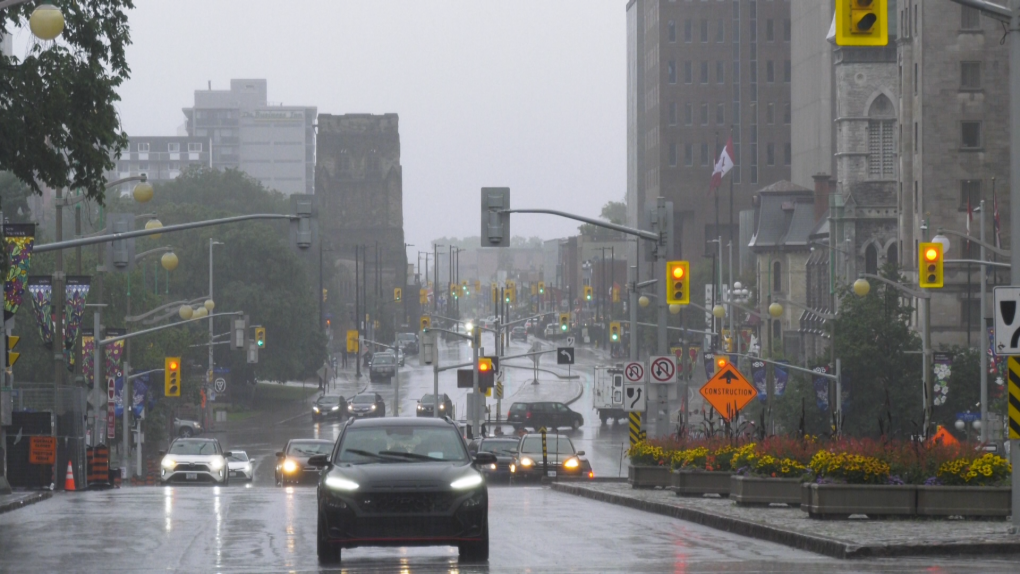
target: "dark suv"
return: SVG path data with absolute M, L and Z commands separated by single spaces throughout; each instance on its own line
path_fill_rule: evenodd
M 425 394 L 419 401 L 416 409 L 418 417 L 430 417 L 434 416 L 434 411 L 436 403 L 435 398 L 433 394 Z M 445 393 L 439 395 L 439 413 L 440 417 L 447 416 L 453 416 L 453 404 L 451 399 Z
M 582 415 L 572 410 L 562 402 L 516 402 L 511 405 L 508 415 L 508 422 L 512 424 L 516 430 L 527 427 L 537 430 L 544 426 L 549 430 L 567 426 L 576 431 L 584 423 Z
M 321 563 L 340 562 L 342 549 L 363 546 L 457 546 L 461 560 L 487 561 L 489 553 L 487 482 L 475 466 L 496 464 L 496 456 L 485 451 L 472 458 L 453 421 L 441 419 L 390 418 L 369 420 L 354 420 L 346 424 L 330 454 L 309 458 L 309 464 L 323 468 L 317 490 L 317 553 Z

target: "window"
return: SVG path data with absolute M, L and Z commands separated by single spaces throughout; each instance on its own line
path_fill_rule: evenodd
M 693 165 L 693 144 L 685 144 L 685 166 L 689 167 Z
M 791 19 L 785 19 L 783 23 L 783 42 L 791 42 Z
M 769 84 L 774 82 L 774 62 L 770 60 L 766 64 L 766 80 Z
M 958 211 L 967 211 L 968 199 L 972 210 L 980 205 L 981 197 L 981 180 L 977 179 L 971 179 L 969 180 L 962 180 L 960 184 L 960 203 L 958 207 Z
M 961 90 L 977 90 L 981 88 L 981 62 L 961 62 Z
M 716 111 L 716 125 L 725 125 L 725 103 L 718 103 Z
M 889 246 L 886 254 L 887 262 L 892 264 L 894 266 L 898 266 L 898 246 L 895 242 Z
M 751 61 L 749 66 L 750 80 L 751 84 L 757 83 L 757 69 L 756 62 Z
M 676 168 L 678 159 L 678 149 L 676 143 L 669 143 L 669 165 Z
M 709 40 L 709 21 L 703 18 L 700 22 L 700 41 L 703 43 L 707 43 Z
M 740 103 L 736 100 L 732 105 L 732 114 L 731 123 L 736 124 L 740 124 Z
M 772 19 L 766 19 L 766 41 L 770 42 L 774 41 L 774 23 Z
M 692 104 L 687 103 L 689 104 L 685 104 L 685 125 L 689 126 L 693 124 L 693 117 Z
M 168 143 L 168 152 L 172 153 L 176 153 L 180 151 L 180 144 L 178 143 Z
M 667 69 L 668 83 L 674 86 L 677 82 L 676 65 L 675 61 L 669 61 L 667 64 Z
M 887 120 L 870 120 L 868 124 L 868 173 L 870 177 L 885 179 L 893 178 L 896 161 L 896 154 L 893 133 L 896 123 L 894 119 Z
M 732 82 L 736 85 L 740 83 L 740 62 L 734 60 L 732 68 Z
M 981 29 L 980 18 L 980 13 L 978 9 L 966 6 L 961 6 L 961 29 L 968 30 Z
M 772 125 L 770 124 L 774 124 L 774 120 L 775 112 L 773 103 L 767 103 L 766 108 L 766 123 Z
M 701 146 L 700 152 L 701 166 L 709 166 L 709 149 L 707 143 L 702 143 Z
M 865 273 L 872 274 L 878 274 L 878 258 L 877 249 L 874 244 L 869 244 L 865 251 Z
M 171 171 L 179 171 L 181 165 L 177 162 L 170 162 L 168 165 L 168 169 Z
M 687 61 L 683 64 L 685 65 L 684 72 L 685 83 L 690 85 L 693 81 L 692 64 L 690 61 Z
M 709 103 L 701 103 L 701 112 L 700 117 L 701 121 L 701 125 L 707 125 L 709 122 Z
M 775 152 L 773 143 L 768 143 L 766 147 L 766 161 L 768 166 L 775 166 Z
M 190 142 L 188 145 L 188 152 L 203 152 L 203 144 L 199 142 L 198 143 L 194 142 Z
M 783 79 L 784 83 L 790 83 L 792 78 L 792 69 L 790 60 L 785 60 L 784 62 L 783 75 Z
M 717 22 L 716 37 L 716 43 L 725 43 L 725 21 L 721 20 Z
M 700 84 L 709 84 L 709 62 L 700 62 Z
M 725 68 L 723 61 L 717 61 L 715 66 L 716 70 L 716 82 L 719 84 L 723 84 L 725 81 L 724 67 Z
M 971 149 L 981 148 L 981 122 L 977 121 L 966 121 L 961 123 L 961 147 Z
M 668 110 L 668 120 L 670 126 L 675 126 L 677 123 L 677 104 L 674 102 L 670 102 Z
M 786 142 L 784 145 L 784 165 L 789 167 L 792 163 L 792 147 L 790 142 Z
M 784 124 L 789 125 L 791 122 L 791 105 L 788 101 L 784 105 Z
M 150 148 L 150 144 L 146 142 L 147 143 L 138 143 L 137 146 L 137 151 L 140 152 L 149 152 Z
M 772 263 L 772 274 L 773 292 L 782 292 L 782 287 L 781 264 L 778 260 Z
M 139 171 L 143 172 L 147 172 L 149 170 L 149 166 L 148 162 L 140 162 L 139 165 Z
M 668 24 L 668 40 L 671 44 L 676 42 L 676 28 L 675 21 L 669 19 Z
M 692 21 L 689 19 L 684 21 L 684 42 L 689 43 L 692 41 Z

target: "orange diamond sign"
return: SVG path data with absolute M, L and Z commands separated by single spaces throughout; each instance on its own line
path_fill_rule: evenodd
M 727 362 L 701 389 L 700 393 L 718 413 L 727 419 L 733 419 L 739 411 L 758 395 L 757 391 L 736 369 L 733 365 Z

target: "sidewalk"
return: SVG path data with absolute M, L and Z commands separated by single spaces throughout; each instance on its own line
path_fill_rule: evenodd
M 0 514 L 12 511 L 27 505 L 51 498 L 53 493 L 48 491 L 16 491 L 8 495 L 0 495 Z
M 557 491 L 673 517 L 744 536 L 761 539 L 842 559 L 852 558 L 910 556 L 941 554 L 969 555 L 1020 554 L 1020 538 L 1009 533 L 1010 523 L 1003 521 L 947 520 L 821 520 L 808 518 L 806 513 L 797 508 L 781 506 L 767 507 L 740 507 L 726 498 L 677 497 L 671 490 L 633 489 L 628 483 L 556 483 L 551 486 Z

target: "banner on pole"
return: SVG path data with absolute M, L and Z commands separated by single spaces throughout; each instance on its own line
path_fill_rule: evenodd
M 693 377 L 693 373 L 696 362 L 701 349 L 701 347 L 692 345 L 693 346 L 688 347 L 688 351 L 689 360 L 686 367 L 686 379 L 690 381 Z
M 758 398 L 761 403 L 767 402 L 767 378 L 766 363 L 760 360 L 752 359 L 751 366 L 752 382 L 758 392 Z
M 33 314 L 44 346 L 52 349 L 53 345 L 52 291 L 52 279 L 48 276 L 28 276 L 27 287 L 32 302 Z
M 87 276 L 67 276 L 65 286 L 65 300 L 63 317 L 64 325 L 64 354 L 68 370 L 73 372 L 74 362 L 74 344 L 77 338 L 81 325 L 91 278 Z
M 4 224 L 3 228 L 7 260 L 9 265 L 4 287 L 4 321 L 11 319 L 16 314 L 22 303 L 23 297 L 27 282 L 34 242 L 35 224 Z
M 829 378 L 822 376 L 815 376 L 813 379 L 813 388 L 816 398 L 817 407 L 823 412 L 829 411 Z M 816 367 L 812 370 L 817 373 L 825 374 L 829 374 L 830 370 L 829 365 Z
M 784 395 L 789 378 L 789 369 L 785 366 L 791 363 L 787 360 L 778 360 L 776 365 L 773 365 L 773 369 L 775 380 L 775 389 L 774 393 L 776 397 L 780 397 Z
M 94 336 L 92 328 L 84 328 L 81 330 L 82 342 L 82 351 L 83 361 L 82 368 L 85 381 L 87 385 L 91 388 L 94 378 Z
M 933 401 L 936 406 L 946 403 L 948 392 L 948 382 L 951 375 L 952 354 L 944 352 L 935 352 L 933 356 L 934 366 L 934 397 Z
M 714 354 L 707 350 L 703 354 L 706 373 L 706 376 L 709 380 L 714 374 L 715 367 L 714 362 Z

